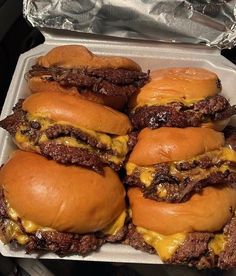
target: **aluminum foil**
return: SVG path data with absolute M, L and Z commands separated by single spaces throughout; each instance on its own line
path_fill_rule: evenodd
M 220 48 L 233 48 L 236 44 L 236 0 L 231 1 L 215 0 L 186 1 L 132 0 L 33 0 L 24 0 L 24 7 L 23 11 L 24 15 L 33 26 L 60 29 L 64 29 L 74 31 L 120 37 L 140 39 L 147 39 L 165 42 L 178 43 L 203 43 L 209 46 Z

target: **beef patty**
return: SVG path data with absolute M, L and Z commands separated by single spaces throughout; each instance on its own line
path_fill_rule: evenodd
M 226 119 L 236 114 L 236 106 L 231 106 L 226 98 L 220 95 L 216 95 L 214 96 L 210 96 L 191 105 L 187 106 L 179 102 L 175 102 L 169 103 L 165 105 L 156 105 L 148 106 L 146 105 L 138 107 L 132 110 L 129 115 L 132 123 L 136 129 L 141 129 L 147 127 L 154 129 L 161 127 L 179 127 L 183 128 L 192 126 L 195 127 L 199 126 L 203 123 L 211 121 L 217 121 Z
M 199 232 L 188 233 L 186 238 L 182 245 L 179 246 L 170 259 L 166 260 L 165 263 L 172 264 L 187 264 L 191 266 L 195 266 L 199 269 L 202 269 L 218 267 L 222 269 L 228 269 L 235 268 L 236 264 L 236 217 L 233 217 L 229 223 L 224 227 L 223 232 L 225 237 L 226 243 L 222 251 L 217 255 L 210 249 L 209 245 L 210 241 L 214 238 L 215 233 Z M 155 254 L 155 249 L 151 245 L 147 244 L 141 234 L 136 231 L 136 228 L 131 222 L 128 226 L 128 230 L 124 244 L 128 244 L 136 249 L 153 254 Z
M 76 87 L 79 93 L 93 92 L 99 94 L 107 96 L 118 96 L 123 97 L 126 99 L 139 90 L 144 84 L 148 82 L 149 78 L 149 72 L 146 73 L 132 70 L 122 69 L 78 69 L 69 69 L 58 67 L 54 67 L 46 68 L 38 65 L 34 65 L 25 78 L 31 78 L 36 76 L 42 78 L 42 80 L 53 81 L 57 82 L 60 85 L 65 88 Z
M 46 128 L 42 127 L 40 120 L 30 120 L 26 111 L 22 110 L 22 104 L 23 100 L 20 100 L 13 110 L 13 114 L 0 121 L 0 126 L 8 131 L 13 137 L 17 143 L 17 135 L 23 137 L 30 146 L 30 150 L 36 151 L 47 157 L 64 164 L 72 164 L 79 165 L 91 168 L 99 173 L 103 173 L 103 167 L 108 165 L 117 171 L 121 168 L 128 152 L 132 149 L 136 142 L 137 133 L 131 133 L 127 135 L 123 136 L 123 142 L 120 142 L 120 136 L 102 134 L 94 135 L 94 136 L 82 129 L 66 125 L 57 124 L 56 122 L 50 121 Z M 112 147 L 112 143 L 108 144 L 102 142 L 99 135 L 105 135 L 110 140 L 120 144 L 120 152 L 116 147 Z M 63 142 L 64 138 L 72 139 L 73 145 L 69 144 L 67 140 Z
M 234 169 L 236 165 L 235 162 L 224 160 L 220 161 L 216 159 L 214 161 L 206 156 L 202 156 L 204 157 L 190 161 L 178 162 L 171 166 L 174 166 L 174 173 L 171 171 L 169 163 L 163 163 L 157 164 L 152 167 L 153 171 L 153 176 L 151 182 L 147 187 L 142 181 L 142 169 L 140 170 L 138 166 L 131 174 L 126 176 L 124 180 L 124 183 L 130 186 L 135 186 L 140 187 L 143 193 L 144 197 L 159 201 L 174 202 L 183 202 L 188 200 L 193 193 L 201 191 L 204 187 L 208 186 L 226 184 L 235 185 L 236 181 L 236 173 Z M 227 170 L 222 168 L 227 167 Z

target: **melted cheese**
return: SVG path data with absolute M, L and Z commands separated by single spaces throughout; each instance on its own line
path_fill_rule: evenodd
M 137 105 L 133 110 L 134 110 L 138 107 L 145 106 L 155 106 L 168 105 L 168 104 L 176 102 L 184 104 L 185 106 L 189 106 L 201 100 L 202 99 L 187 99 L 183 97 L 182 98 L 168 97 L 164 97 L 166 98 L 151 99 L 151 101 L 147 102 L 143 102 Z
M 16 222 L 20 219 L 22 225 L 26 233 L 34 233 L 39 230 L 42 231 L 55 231 L 55 230 L 48 227 L 42 227 L 36 224 L 29 220 L 23 219 L 21 219 L 15 210 L 9 206 L 9 203 L 7 203 L 7 213 L 9 217 L 12 220 L 7 220 L 6 227 L 6 231 L 5 238 L 6 238 L 8 242 L 12 240 L 16 240 L 20 244 L 26 244 L 29 239 L 29 237 L 23 233 L 19 226 Z M 126 211 L 123 211 L 118 217 L 117 219 L 104 229 L 101 231 L 106 235 L 115 235 L 124 225 L 126 217 Z
M 33 233 L 40 229 L 41 229 L 43 228 L 38 225 L 28 220 L 22 219 L 24 220 L 21 220 L 22 225 L 27 233 Z
M 92 152 L 96 151 L 94 148 L 87 144 L 79 141 L 72 137 L 58 137 L 60 138 L 53 139 L 53 141 L 59 144 L 63 144 L 63 145 L 71 147 L 87 149 Z M 121 156 L 116 156 L 105 152 L 105 153 L 100 156 L 102 158 L 100 159 L 105 159 L 109 161 L 118 165 L 124 161 L 125 157 Z M 42 142 L 41 140 L 40 138 L 40 142 Z M 45 134 L 44 136 L 46 136 Z
M 133 174 L 136 169 L 138 171 L 140 175 L 140 179 L 143 184 L 147 187 L 150 186 L 154 178 L 155 174 L 155 168 L 153 166 L 145 167 L 141 167 L 134 164 L 135 163 L 128 162 L 126 165 L 126 169 L 127 175 L 129 175 Z
M 152 183 L 154 176 L 154 170 L 152 168 L 148 169 L 150 168 L 146 169 L 142 171 L 141 171 L 140 175 L 140 179 L 143 184 L 148 187 Z
M 18 221 L 20 219 L 21 223 L 26 233 L 33 233 L 37 231 L 37 230 L 44 231 L 55 231 L 52 229 L 47 227 L 43 227 L 36 224 L 29 220 L 23 218 L 19 219 L 21 218 L 20 217 L 14 209 L 10 207 L 9 203 L 7 203 L 7 213 L 9 217 L 12 221 L 12 223 Z
M 227 242 L 226 236 L 223 234 L 216 234 L 213 239 L 209 242 L 208 246 L 210 250 L 211 250 L 215 253 L 214 254 L 218 255 L 224 250 L 226 242 Z
M 154 247 L 157 253 L 163 261 L 170 259 L 178 248 L 178 247 L 182 245 L 186 239 L 186 233 L 179 233 L 171 235 L 166 236 L 149 230 L 145 229 L 141 227 L 137 227 L 136 229 L 138 233 L 140 233 L 144 239 L 146 243 Z
M 43 115 L 39 113 L 35 114 L 31 114 L 27 113 L 26 117 L 28 121 L 35 121 L 39 122 L 41 126 L 41 130 L 45 130 L 49 127 L 53 125 L 53 121 L 49 119 L 42 116 Z
M 117 234 L 117 233 L 124 225 L 126 217 L 126 211 L 123 211 L 115 221 L 104 229 L 101 231 L 106 235 L 113 235 Z
M 19 226 L 14 222 L 10 220 L 6 220 L 5 223 L 4 240 L 2 241 L 8 243 L 14 240 L 16 240 L 19 244 L 23 245 L 27 243 L 29 239 L 27 235 L 24 235 Z
M 123 157 L 118 157 L 113 155 L 105 154 L 103 157 L 109 161 L 118 165 L 122 163 L 123 162 L 125 158 Z
M 71 147 L 84 148 L 92 149 L 92 147 L 88 145 L 81 142 L 78 142 L 75 138 L 71 137 L 61 137 L 59 138 L 53 139 L 53 141 L 59 144 L 63 144 L 63 145 Z
M 201 178 L 206 177 L 210 174 L 219 171 L 224 172 L 229 169 L 233 170 L 233 168 L 229 168 L 228 164 L 223 164 L 219 167 L 214 166 L 208 169 L 203 169 L 199 167 L 194 168 L 186 171 L 181 171 L 177 170 L 176 166 L 180 163 L 186 161 L 191 163 L 195 160 L 198 160 L 206 156 L 215 161 L 215 162 L 220 161 L 232 161 L 236 162 L 236 152 L 228 147 L 224 147 L 219 150 L 211 151 L 188 160 L 177 161 L 168 163 L 169 167 L 169 173 L 174 176 L 178 177 L 181 180 L 191 175 L 191 178 L 194 180 L 203 179 Z M 151 166 L 143 167 L 135 165 L 134 163 L 128 162 L 126 165 L 126 169 L 127 175 L 131 175 L 135 172 L 139 173 L 140 180 L 145 187 L 149 187 L 152 183 L 155 176 L 155 167 Z M 157 191 L 160 197 L 166 197 L 166 190 L 160 186 Z
M 19 131 L 17 131 L 14 138 L 17 144 L 21 145 L 28 144 L 29 142 L 29 141 L 28 137 L 22 134 L 21 131 L 25 129 L 23 126 Z
M 103 143 L 108 147 L 106 148 L 111 149 L 117 153 L 117 155 L 115 154 L 109 153 L 105 151 L 103 154 L 100 154 L 99 150 L 82 141 L 76 139 L 76 138 L 67 136 L 63 137 L 56 138 L 52 140 L 48 139 L 44 132 L 39 138 L 39 139 L 35 145 L 30 141 L 27 135 L 22 134 L 21 130 L 26 130 L 23 125 L 16 133 L 15 138 L 16 144 L 21 148 L 38 152 L 40 153 L 40 149 L 38 144 L 46 142 L 51 141 L 71 147 L 81 148 L 85 148 L 93 152 L 97 152 L 104 161 L 106 160 L 110 162 L 114 163 L 118 165 L 123 162 L 128 151 L 128 142 L 129 138 L 128 135 L 123 136 L 111 137 L 105 134 L 104 134 L 89 130 L 81 129 L 82 130 Z M 42 124 L 42 129 L 45 129 L 51 125 L 47 120 L 43 119 L 42 122 L 40 119 L 36 120 Z M 45 121 L 48 122 L 44 126 Z
M 228 147 L 224 147 L 222 150 L 221 155 L 222 160 L 226 160 L 236 162 L 236 151 L 233 150 Z
M 71 124 L 66 123 L 68 122 L 58 121 L 56 124 L 61 125 L 69 125 L 78 129 L 96 139 L 107 146 L 107 148 L 117 152 L 118 155 L 126 155 L 128 150 L 128 146 L 127 144 L 129 139 L 128 135 L 110 137 L 109 135 L 95 131 L 87 129 L 83 127 Z M 27 119 L 30 121 L 35 121 L 39 122 L 41 126 L 41 130 L 45 130 L 49 127 L 54 125 L 55 122 L 49 119 L 42 116 L 42 114 L 27 114 Z M 45 140 L 45 136 L 43 140 L 44 142 Z
M 138 166 L 133 163 L 129 162 L 126 164 L 126 173 L 127 175 L 131 175 L 134 171 L 137 167 L 138 169 Z

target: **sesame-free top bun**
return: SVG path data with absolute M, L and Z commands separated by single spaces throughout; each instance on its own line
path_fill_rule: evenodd
M 76 97 L 71 94 L 67 94 L 58 92 L 46 92 L 44 93 L 39 93 L 33 94 L 26 98 L 23 104 L 22 108 L 29 113 L 49 118 L 56 121 L 60 121 L 77 126 L 76 125 L 89 129 L 110 134 L 124 135 L 131 130 L 131 124 L 127 116 L 122 113 L 105 106 L 83 99 Z
M 8 162 L 1 168 L 0 175 L 0 184 L 3 188 L 5 197 L 11 207 L 18 213 L 19 217 L 24 219 L 29 220 L 42 227 L 47 227 L 64 232 L 85 233 L 97 231 L 103 229 L 115 220 L 125 208 L 125 191 L 122 184 L 117 175 L 113 170 L 108 167 L 104 168 L 105 173 L 104 176 L 98 174 L 91 170 L 76 166 L 67 166 L 59 164 L 52 160 L 49 160 L 37 154 L 28 152 L 16 151 Z
M 208 70 L 202 68 L 186 67 L 178 67 L 176 68 L 170 68 L 155 70 L 151 72 L 151 81 L 143 87 L 139 93 L 133 96 L 130 100 L 129 104 L 130 108 L 132 108 L 138 105 L 141 106 L 147 104 L 156 104 L 159 102 L 164 104 L 173 101 L 177 101 L 200 100 L 205 98 L 208 96 L 213 96 L 221 91 L 221 87 L 220 82 L 216 74 Z
M 196 156 L 212 150 L 218 149 L 224 145 L 224 138 L 223 134 L 212 129 L 208 128 L 195 128 L 191 127 L 187 128 L 174 128 L 162 127 L 162 128 L 153 130 L 146 128 L 141 131 L 138 136 L 138 141 L 132 152 L 128 161 L 136 164 L 140 166 L 146 166 L 164 162 L 178 161 L 185 160 L 192 158 Z
M 66 68 L 88 68 L 95 69 L 110 68 L 117 69 L 119 68 L 132 70 L 141 71 L 140 66 L 132 60 L 128 58 L 117 56 L 101 56 L 94 54 L 85 47 L 80 45 L 66 45 L 60 46 L 54 48 L 45 55 L 38 58 L 38 64 L 42 66 L 47 68 L 52 66 L 56 66 Z
M 130 188 L 128 192 L 128 196 L 132 212 L 132 220 L 135 225 L 157 232 L 164 235 L 169 235 L 184 232 L 193 232 L 197 231 L 202 232 L 213 232 L 221 230 L 225 224 L 229 221 L 236 208 L 236 189 L 226 185 L 222 185 L 217 187 L 206 187 L 200 194 L 196 193 L 186 202 L 182 203 L 175 203 L 159 202 L 149 199 L 144 198 L 142 192 L 137 188 Z

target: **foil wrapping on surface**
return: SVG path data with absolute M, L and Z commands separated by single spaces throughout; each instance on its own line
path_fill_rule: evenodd
M 193 1 L 180 1 L 174 0 L 170 1 L 148 0 L 43 0 L 24 0 L 24 7 L 23 11 L 24 15 L 31 24 L 36 27 L 43 27 L 106 35 L 120 37 L 140 39 L 146 39 L 165 42 L 178 43 L 190 43 L 197 44 L 201 43 L 222 49 L 225 48 L 233 48 L 236 44 L 236 0 L 230 1 L 217 0 L 211 1 L 207 0 Z

